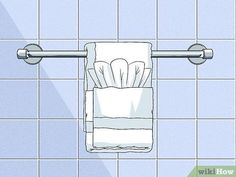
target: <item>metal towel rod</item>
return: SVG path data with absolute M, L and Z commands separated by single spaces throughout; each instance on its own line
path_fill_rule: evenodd
M 35 44 L 28 44 L 22 49 L 18 49 L 17 51 L 17 55 L 18 59 L 22 59 L 27 63 L 32 65 L 37 64 L 43 59 L 41 58 L 69 58 L 73 57 L 85 58 L 87 55 L 87 51 L 73 50 L 43 50 L 39 45 Z M 194 45 L 190 46 L 188 50 L 152 50 L 151 58 L 188 58 L 189 61 L 194 64 L 197 65 L 204 63 L 207 59 L 212 59 L 213 57 L 213 50 L 211 49 L 207 49 L 204 45 L 200 44 L 192 44 Z

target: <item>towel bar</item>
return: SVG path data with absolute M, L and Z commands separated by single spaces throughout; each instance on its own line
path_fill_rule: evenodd
M 18 59 L 24 59 L 25 62 L 32 65 L 37 64 L 43 59 L 41 58 L 65 58 L 76 57 L 85 58 L 87 55 L 87 51 L 73 50 L 43 50 L 39 45 L 35 44 L 28 44 L 22 49 L 18 49 L 17 51 L 17 55 Z M 207 59 L 212 59 L 213 57 L 213 50 L 211 49 L 207 49 L 204 45 L 200 44 L 192 44 L 194 45 L 190 46 L 188 50 L 152 50 L 151 58 L 188 58 L 189 61 L 194 64 L 197 65 L 204 63 Z

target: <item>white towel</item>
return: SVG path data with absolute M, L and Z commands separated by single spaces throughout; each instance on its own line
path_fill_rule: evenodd
M 85 48 L 87 51 L 86 76 L 85 85 L 86 96 L 85 105 L 86 103 L 85 114 L 86 145 L 88 152 L 147 152 L 152 149 L 153 139 L 153 131 L 152 127 L 153 119 L 153 93 L 151 79 L 152 66 L 151 53 L 151 43 L 88 43 Z
M 126 60 L 124 59 L 116 59 L 112 61 L 111 62 L 111 68 L 114 78 L 114 84 L 115 82 L 114 86 L 119 88 L 123 88 L 127 86 L 128 69 L 128 64 Z
M 141 80 L 142 82 L 143 75 L 145 68 L 145 64 L 146 63 L 142 62 L 136 61 L 138 62 L 134 62 L 130 64 L 129 65 L 129 69 L 128 76 L 127 85 L 130 87 L 139 87 Z
M 93 98 L 93 102 L 88 103 L 87 108 L 88 112 L 87 116 L 89 124 L 88 123 L 86 129 L 91 138 L 87 138 L 87 150 L 94 152 L 140 152 L 147 152 L 151 150 L 153 142 L 152 129 L 152 110 L 153 112 L 152 103 L 153 105 L 152 98 L 153 93 L 152 88 L 128 88 L 124 89 L 114 88 L 95 88 L 92 95 L 90 94 Z M 92 117 L 93 121 L 91 124 L 91 118 Z
M 94 66 L 95 62 L 104 62 L 110 64 L 111 64 L 113 60 L 120 59 L 125 59 L 128 65 L 138 61 L 143 62 L 145 66 L 145 69 L 148 69 L 146 72 L 150 69 L 151 70 L 152 69 L 151 48 L 151 43 L 143 42 L 118 42 L 120 43 L 112 42 L 98 42 L 96 43 L 89 43 L 85 45 L 85 49 L 87 52 L 86 69 L 85 90 L 92 90 L 96 86 L 93 81 L 89 74 L 89 69 L 94 69 Z M 145 85 L 142 86 L 144 87 L 151 87 L 152 83 L 151 82 L 151 72 L 146 79 Z
M 88 69 L 90 77 L 91 77 L 94 82 L 95 86 L 96 87 L 100 88 L 113 87 L 119 88 L 136 87 L 146 87 L 146 81 L 148 78 L 150 74 L 151 70 L 150 68 L 145 68 L 145 66 L 144 62 L 137 61 L 130 64 L 124 59 L 114 59 L 109 65 L 107 62 L 99 61 L 94 63 L 94 69 Z

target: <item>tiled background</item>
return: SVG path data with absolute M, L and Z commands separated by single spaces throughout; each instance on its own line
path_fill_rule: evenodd
M 0 0 L 0 176 L 17 177 L 141 177 L 183 177 L 188 175 L 195 165 L 232 165 L 236 164 L 235 141 L 235 81 L 235 0 L 170 0 L 56 0 Z M 110 154 L 106 153 L 90 154 L 85 151 L 82 117 L 83 103 L 83 60 L 71 59 L 44 59 L 38 66 L 30 66 L 16 58 L 16 49 L 24 46 L 28 43 L 38 43 L 45 49 L 83 49 L 84 44 L 91 41 L 130 41 L 150 41 L 153 45 L 153 49 L 186 49 L 195 42 L 199 42 L 214 50 L 215 54 L 214 59 L 199 66 L 194 66 L 185 59 L 162 59 L 154 60 L 153 84 L 155 92 L 155 144 L 153 149 L 150 153 L 142 154 Z

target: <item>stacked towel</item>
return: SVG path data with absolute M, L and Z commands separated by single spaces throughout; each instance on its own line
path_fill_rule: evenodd
M 85 46 L 88 51 L 88 58 L 86 66 L 86 83 L 85 87 L 86 91 L 85 127 L 86 131 L 86 147 L 89 152 L 147 152 L 151 150 L 153 141 L 152 133 L 153 91 L 151 85 L 151 74 L 152 70 L 151 55 L 151 44 L 147 43 L 90 43 Z

